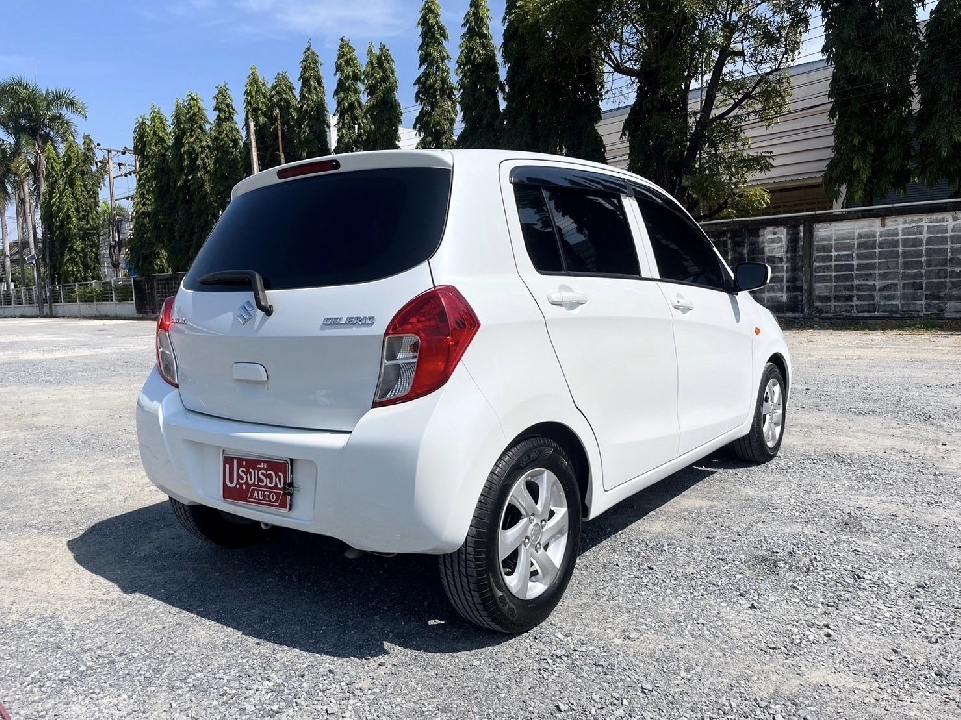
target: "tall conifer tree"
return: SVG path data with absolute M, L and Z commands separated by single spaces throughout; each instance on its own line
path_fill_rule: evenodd
M 189 93 L 184 101 L 177 101 L 173 115 L 171 155 L 171 169 L 174 180 L 174 232 L 168 248 L 168 256 L 172 271 L 185 273 L 217 220 L 216 204 L 211 194 L 211 173 L 212 157 L 209 121 L 200 98 L 196 93 Z
M 52 143 L 44 149 L 48 175 L 41 210 L 43 220 L 47 223 L 52 275 L 56 283 L 75 283 L 101 279 L 99 205 L 99 195 L 104 174 L 103 168 L 97 161 L 93 140 L 86 134 L 81 145 L 70 135 L 65 142 L 62 153 L 58 153 Z
M 346 37 L 342 37 L 339 45 L 335 67 L 337 81 L 334 93 L 337 134 L 335 153 L 346 153 L 362 150 L 365 121 L 361 85 L 363 81 L 363 72 L 356 51 Z
M 540 76 L 536 49 L 540 44 L 533 34 L 530 24 L 522 22 L 517 10 L 518 0 L 507 0 L 504 21 L 502 49 L 503 60 L 506 66 L 505 89 L 504 125 L 501 143 L 504 148 L 540 152 L 549 152 L 551 148 L 548 138 L 550 120 L 542 110 L 551 100 L 545 96 L 545 87 Z
M 368 48 L 368 58 L 364 73 L 364 81 L 367 98 L 364 111 L 366 121 L 363 146 L 365 150 L 374 150 L 395 149 L 399 147 L 399 129 L 403 115 L 401 105 L 397 97 L 398 83 L 393 58 L 388 48 L 381 42 L 379 51 L 375 52 L 372 42 Z
M 322 65 L 319 56 L 309 41 L 301 60 L 299 77 L 300 91 L 298 106 L 298 159 L 324 156 L 330 154 L 329 129 L 329 118 L 325 86 L 321 69 Z
M 214 103 L 215 116 L 211 131 L 212 158 L 211 177 L 211 194 L 218 210 L 222 212 L 229 202 L 231 190 L 244 176 L 243 138 L 236 121 L 236 111 L 230 91 L 226 83 L 217 87 Z
M 912 74 L 917 66 L 919 35 L 915 0 L 822 0 L 825 34 L 824 53 L 834 67 L 829 93 L 832 104 L 830 116 L 834 123 L 834 154 L 825 173 L 825 188 L 830 196 L 838 198 L 846 187 L 846 204 L 873 204 L 893 189 L 903 190 L 911 179 L 913 102 Z
M 276 145 L 276 133 L 273 115 L 270 87 L 255 66 L 251 66 L 244 92 L 244 116 L 242 123 L 245 140 L 245 161 L 250 172 L 250 142 L 248 122 L 248 117 L 253 121 L 258 160 L 261 170 L 271 166 L 268 161 L 271 144 L 271 130 L 274 129 L 272 142 Z
M 133 149 L 138 159 L 139 170 L 133 201 L 133 207 L 136 220 L 127 248 L 129 261 L 135 272 L 142 276 L 171 271 L 166 252 L 173 226 L 172 179 L 170 160 L 171 131 L 164 113 L 157 106 L 152 106 L 149 116 L 141 115 L 136 122 L 133 135 Z
M 297 97 L 295 88 L 289 74 L 283 71 L 277 74 L 271 88 L 271 140 L 269 146 L 268 167 L 279 165 L 281 161 L 290 162 L 299 158 L 298 138 Z M 278 124 L 280 135 L 278 138 Z
M 495 148 L 499 146 L 502 124 L 500 103 L 501 87 L 497 50 L 490 30 L 491 14 L 486 0 L 471 0 L 464 22 L 457 67 L 459 94 L 464 126 L 458 138 L 458 148 Z
M 505 21 L 503 53 L 507 66 L 504 144 L 509 148 L 569 155 L 599 162 L 605 162 L 604 145 L 595 127 L 601 116 L 600 105 L 603 87 L 603 72 L 601 60 L 587 44 L 559 43 L 536 18 L 518 12 L 517 0 L 508 0 Z
M 917 166 L 919 176 L 932 187 L 943 179 L 949 181 L 957 191 L 961 191 L 961 61 L 961 0 L 939 0 L 932 11 L 924 33 L 924 41 L 917 72 L 917 82 L 920 104 L 917 120 L 918 153 Z
M 415 81 L 415 101 L 421 106 L 414 123 L 414 129 L 421 134 L 418 148 L 449 148 L 454 146 L 454 126 L 457 119 L 457 98 L 449 67 L 450 55 L 446 47 L 449 36 L 442 19 L 440 6 L 438 0 L 424 0 L 418 22 L 420 30 L 419 61 L 420 73 Z

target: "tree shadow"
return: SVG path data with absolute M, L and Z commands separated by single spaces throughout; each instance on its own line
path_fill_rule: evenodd
M 438 577 L 436 557 L 403 554 L 391 558 L 369 555 L 351 561 L 344 556 L 344 543 L 312 534 L 278 529 L 267 543 L 243 550 L 226 550 L 202 543 L 181 530 L 165 501 L 101 521 L 67 544 L 80 566 L 118 586 L 124 593 L 145 595 L 184 611 L 272 643 L 313 653 L 344 657 L 370 658 L 385 654 L 385 642 L 426 652 L 458 652 L 500 644 L 510 636 L 481 630 L 461 620 L 448 603 Z M 584 553 L 675 498 L 730 462 L 713 456 L 638 493 L 584 527 L 580 552 Z

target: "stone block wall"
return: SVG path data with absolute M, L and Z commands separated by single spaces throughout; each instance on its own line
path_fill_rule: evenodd
M 731 266 L 746 260 L 766 262 L 772 267 L 772 283 L 755 297 L 776 314 L 836 317 L 961 317 L 961 201 L 948 201 L 944 203 L 908 205 L 706 223 L 704 229 Z
M 754 293 L 756 299 L 777 315 L 800 315 L 803 311 L 803 279 L 801 226 L 774 225 L 757 228 L 737 228 L 723 229 L 708 233 L 721 254 L 733 269 L 738 263 L 747 261 L 768 263 L 772 269 L 771 281 L 768 286 Z
M 819 224 L 814 225 L 814 291 L 816 312 L 826 315 L 937 316 L 961 315 L 961 213 L 925 216 L 921 215 L 867 219 Z

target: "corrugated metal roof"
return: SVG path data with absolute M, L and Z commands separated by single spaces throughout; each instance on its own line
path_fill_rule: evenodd
M 833 152 L 833 125 L 828 117 L 830 106 L 828 94 L 833 68 L 823 59 L 790 67 L 792 94 L 789 106 L 776 123 L 768 127 L 761 123 L 754 123 L 746 127 L 746 133 L 755 151 L 772 153 L 773 168 L 767 173 L 754 177 L 752 181 L 766 186 L 822 177 Z M 605 111 L 597 127 L 605 144 L 608 163 L 622 168 L 627 167 L 628 141 L 621 137 L 623 124 L 631 107 L 625 106 Z M 689 96 L 689 107 L 696 111 L 700 98 L 700 90 L 693 90 Z

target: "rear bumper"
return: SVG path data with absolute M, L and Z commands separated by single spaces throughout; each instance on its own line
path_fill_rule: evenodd
M 359 549 L 389 553 L 447 553 L 463 544 L 484 481 L 507 442 L 497 418 L 464 366 L 460 366 L 444 388 L 420 400 L 368 411 L 350 433 L 288 429 L 219 419 L 185 410 L 178 391 L 164 382 L 155 368 L 145 383 L 137 404 L 136 421 L 142 463 L 150 480 L 165 493 L 187 504 L 202 504 L 270 524 L 335 537 Z M 221 454 L 223 450 L 289 459 L 295 491 L 289 514 L 225 503 L 221 495 Z

